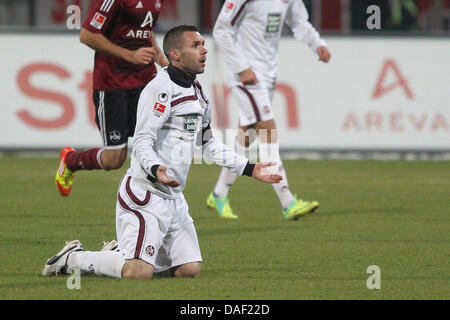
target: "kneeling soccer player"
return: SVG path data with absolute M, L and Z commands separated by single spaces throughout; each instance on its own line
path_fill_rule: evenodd
M 77 269 L 82 272 L 119 278 L 152 278 L 153 274 L 167 275 L 179 277 L 196 277 L 199 273 L 202 259 L 196 232 L 183 192 L 192 159 L 191 152 L 188 160 L 179 156 L 181 151 L 191 151 L 196 143 L 197 134 L 201 135 L 204 150 L 214 162 L 241 175 L 246 175 L 267 183 L 278 183 L 283 179 L 280 175 L 262 173 L 263 169 L 276 164 L 271 162 L 251 164 L 245 157 L 239 155 L 212 136 L 210 128 L 211 116 L 209 101 L 200 84 L 196 79 L 196 75 L 204 72 L 207 51 L 204 39 L 195 27 L 182 25 L 169 30 L 164 37 L 163 50 L 170 63 L 168 67 L 163 68 L 158 74 L 144 89 L 139 99 L 133 149 L 130 167 L 120 182 L 116 207 L 116 229 L 119 250 L 85 251 L 80 241 L 76 240 L 71 241 L 57 254 L 48 260 L 42 272 L 44 276 L 68 274 Z

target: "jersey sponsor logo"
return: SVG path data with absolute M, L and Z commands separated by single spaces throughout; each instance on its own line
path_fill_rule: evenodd
M 186 117 L 185 115 L 185 120 L 184 129 L 191 133 L 193 133 L 197 132 L 198 124 L 198 116 L 196 115 L 187 115 Z
M 141 28 L 143 28 L 147 25 L 149 25 L 149 27 L 152 27 L 153 25 L 153 19 L 152 12 L 150 11 L 148 11 L 143 23 L 141 24 Z
M 94 16 L 90 23 L 90 25 L 100 30 L 101 29 L 103 25 L 106 20 L 106 17 L 103 15 L 97 12 Z
M 166 107 L 166 106 L 160 103 L 156 102 L 153 108 L 153 114 L 158 117 L 162 116 L 164 114 Z
M 114 3 L 115 0 L 104 0 L 100 8 L 100 11 L 106 12 L 110 12 L 109 11 Z
M 270 13 L 269 15 L 268 13 L 267 19 L 266 34 L 273 35 L 278 34 L 279 30 L 280 30 L 281 20 L 281 13 Z
M 127 38 L 144 39 L 150 39 L 151 37 L 151 31 L 149 30 L 136 30 L 130 29 L 126 36 Z
M 226 8 L 231 10 L 234 6 L 234 3 L 232 2 L 227 2 L 226 4 Z

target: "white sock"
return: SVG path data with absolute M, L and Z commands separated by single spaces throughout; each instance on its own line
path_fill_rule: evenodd
M 225 168 L 222 168 L 219 178 L 214 189 L 215 196 L 222 197 L 226 197 L 228 193 L 230 188 L 235 182 L 239 175 L 236 173 L 234 173 L 229 170 Z M 235 138 L 234 146 L 234 150 L 239 154 L 245 156 L 248 148 L 241 146 Z
M 214 189 L 214 192 L 215 196 L 222 197 L 226 197 L 228 193 L 230 188 L 234 183 L 236 180 L 238 176 L 238 174 L 232 172 L 226 168 L 222 168 L 219 178 Z
M 267 173 L 273 173 L 281 175 L 284 179 L 280 182 L 272 185 L 280 201 L 282 208 L 285 209 L 289 206 L 294 197 L 289 189 L 287 177 L 281 158 L 279 152 L 279 143 L 259 143 L 259 157 L 261 162 L 275 162 L 278 164 L 275 166 L 267 168 Z
M 101 276 L 106 276 L 116 278 L 121 278 L 121 274 L 122 268 L 125 263 L 125 260 L 123 256 L 120 252 L 112 251 L 77 251 L 69 254 L 68 263 L 68 273 L 75 269 L 79 269 L 82 274 L 93 274 Z

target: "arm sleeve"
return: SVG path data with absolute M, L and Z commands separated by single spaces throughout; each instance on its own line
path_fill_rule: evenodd
M 323 46 L 327 46 L 326 42 L 320 38 L 320 35 L 308 20 L 309 16 L 307 11 L 302 0 L 294 0 L 289 4 L 289 8 L 287 12 L 285 22 L 291 29 L 295 38 L 304 42 L 316 53 L 318 47 Z
M 168 90 L 155 87 L 148 85 L 151 87 L 146 87 L 139 98 L 136 124 L 133 143 L 133 151 L 135 154 L 137 160 L 144 169 L 151 177 L 155 178 L 152 169 L 152 167 L 163 164 L 157 155 L 154 148 L 157 140 L 158 132 L 163 126 L 168 119 L 170 114 L 170 99 L 168 102 L 162 103 L 157 98 L 164 94 L 170 97 Z
M 121 0 L 95 0 L 92 6 L 86 19 L 83 24 L 83 28 L 93 33 L 100 33 L 105 34 L 109 26 L 114 19 L 121 6 Z
M 212 135 L 211 138 L 205 143 L 203 147 L 205 152 L 214 163 L 226 168 L 235 173 L 242 175 L 244 174 L 244 170 L 249 162 L 248 159 L 240 155 L 217 139 Z
M 250 66 L 245 60 L 239 49 L 236 46 L 236 36 L 240 22 L 245 15 L 246 5 L 249 0 L 227 0 L 224 4 L 216 21 L 213 31 L 213 36 L 218 46 L 222 52 L 228 67 L 233 73 L 237 74 L 249 68 Z

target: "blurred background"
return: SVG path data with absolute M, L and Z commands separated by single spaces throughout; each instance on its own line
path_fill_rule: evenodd
M 304 0 L 311 22 L 329 45 L 332 57 L 329 64 L 319 63 L 314 53 L 304 44 L 293 39 L 288 28 L 284 27 L 279 52 L 279 74 L 273 108 L 281 135 L 280 147 L 286 157 L 331 158 L 336 157 L 359 158 L 450 159 L 450 0 Z M 91 99 L 93 52 L 78 41 L 79 28 L 67 24 L 71 17 L 66 8 L 74 4 L 80 8 L 82 24 L 93 0 L 0 0 L 0 69 L 2 105 L 0 113 L 0 151 L 9 153 L 25 150 L 54 151 L 66 145 L 82 148 L 101 145 L 101 141 L 94 120 L 94 109 Z M 193 24 L 199 27 L 206 39 L 209 51 L 207 71 L 198 77 L 210 94 L 214 118 L 214 126 L 226 141 L 226 129 L 237 127 L 237 112 L 225 83 L 226 67 L 210 33 L 224 0 L 165 0 L 155 31 L 161 46 L 163 33 L 177 24 Z M 366 8 L 375 4 L 380 10 L 380 29 L 371 29 L 367 25 L 371 15 Z
M 382 14 L 382 32 L 387 33 L 418 35 L 450 35 L 450 0 L 303 0 L 310 16 L 310 20 L 322 34 L 345 35 L 359 34 L 367 32 L 366 21 L 366 10 L 369 5 L 376 5 L 380 7 Z M 86 16 L 90 6 L 95 0 L 0 0 L 0 28 L 4 31 L 60 31 L 71 32 L 66 27 L 66 10 L 69 5 L 78 5 Z M 179 24 L 184 23 L 197 25 L 204 32 L 211 32 L 216 18 L 225 0 L 165 0 L 157 30 L 161 32 L 167 31 L 175 23 Z

